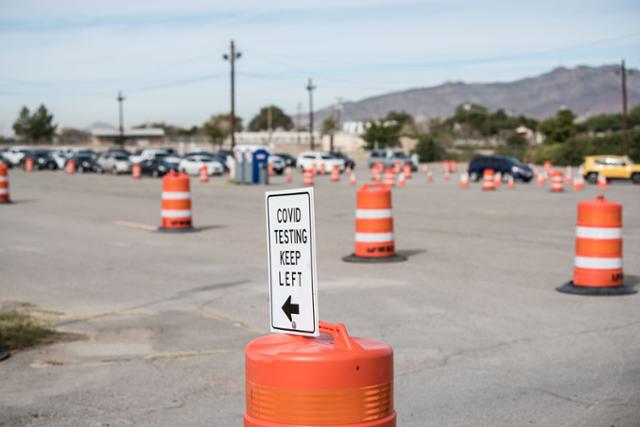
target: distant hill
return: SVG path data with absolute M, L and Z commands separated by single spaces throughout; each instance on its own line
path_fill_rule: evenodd
M 385 115 L 392 110 L 407 112 L 417 117 L 421 116 L 429 118 L 451 116 L 457 105 L 466 102 L 480 103 L 492 110 L 503 108 L 511 114 L 523 114 L 540 119 L 552 116 L 559 108 L 568 107 L 579 116 L 587 116 L 604 113 L 621 111 L 621 95 L 620 78 L 616 73 L 619 65 L 607 65 L 598 67 L 581 66 L 571 69 L 560 67 L 541 75 L 504 83 L 474 83 L 452 82 L 432 87 L 411 89 L 367 98 L 356 102 L 348 102 L 343 105 L 343 120 L 364 120 Z M 640 104 L 640 75 L 636 69 L 627 78 L 629 106 Z M 319 121 L 331 113 L 330 107 L 318 112 Z

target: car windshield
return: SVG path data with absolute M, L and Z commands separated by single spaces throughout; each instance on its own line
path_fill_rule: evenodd
M 336 157 L 330 154 L 323 154 L 322 156 L 321 154 L 321 159 L 326 160 L 335 159 Z
M 117 154 L 113 157 L 117 160 L 128 160 L 128 156 L 127 156 L 123 154 Z
M 400 159 L 404 159 L 408 157 L 408 156 L 401 152 L 393 152 L 391 157 L 394 158 Z
M 523 164 L 522 162 L 514 157 L 510 156 L 505 156 L 506 159 L 515 165 L 520 166 L 524 165 Z

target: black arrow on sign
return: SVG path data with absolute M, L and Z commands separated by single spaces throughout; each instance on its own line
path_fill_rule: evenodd
M 290 295 L 283 305 L 282 308 L 283 311 L 289 320 L 290 321 L 292 321 L 292 314 L 300 315 L 299 314 L 299 304 L 292 304 L 291 301 L 291 297 Z

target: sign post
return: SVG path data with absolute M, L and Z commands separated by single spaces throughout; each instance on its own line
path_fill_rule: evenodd
M 265 192 L 267 225 L 267 243 L 268 247 L 270 326 L 272 332 L 276 332 L 310 336 L 319 336 L 315 234 L 314 194 L 312 188 L 303 188 L 269 192 Z

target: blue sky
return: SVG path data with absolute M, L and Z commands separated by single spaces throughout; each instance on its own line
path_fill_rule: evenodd
M 315 105 L 321 107 L 335 103 L 337 98 L 356 100 L 390 91 L 441 84 L 447 81 L 487 82 L 512 80 L 541 73 L 558 66 L 617 64 L 624 57 L 630 67 L 640 67 L 640 3 L 636 0 L 474 1 L 344 0 L 303 1 L 299 0 L 176 1 L 172 0 L 91 2 L 76 0 L 38 1 L 0 0 L 0 132 L 7 135 L 21 105 L 33 107 L 45 102 L 61 126 L 84 128 L 95 121 L 117 123 L 117 91 L 124 91 L 126 126 L 148 121 L 165 121 L 184 126 L 201 123 L 210 115 L 229 110 L 228 63 L 221 59 L 232 37 L 243 55 L 237 65 L 237 110 L 246 121 L 264 104 L 274 103 L 294 115 L 300 102 L 307 111 L 306 79 L 312 77 L 316 86 Z

